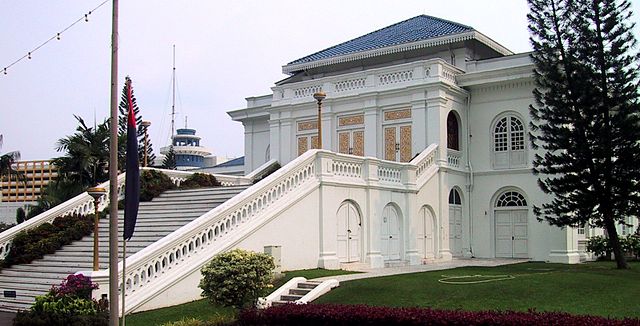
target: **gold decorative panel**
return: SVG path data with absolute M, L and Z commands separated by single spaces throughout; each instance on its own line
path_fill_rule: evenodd
M 297 127 L 298 125 L 298 131 L 317 130 L 318 128 L 318 126 L 317 121 L 305 121 L 303 122 L 298 122 Z
M 339 125 L 340 127 L 347 126 L 356 125 L 360 125 L 364 124 L 364 115 L 355 115 L 357 116 L 340 117 L 339 120 Z
M 406 119 L 410 119 L 411 117 L 411 109 L 402 109 L 404 110 L 400 110 L 388 111 L 384 112 L 384 120 L 386 121 L 393 120 Z
M 314 149 L 318 149 L 319 145 L 318 147 L 318 137 L 316 134 L 315 136 L 311 136 L 311 148 Z
M 364 132 L 363 130 L 353 131 L 353 150 L 352 154 L 355 155 L 360 156 L 364 156 Z
M 298 156 L 302 155 L 304 153 L 308 150 L 308 137 L 299 137 L 298 140 Z
M 412 152 L 411 126 L 400 126 L 400 162 L 407 162 L 411 160 L 412 156 Z
M 349 149 L 350 141 L 349 132 L 342 132 L 338 134 L 339 142 L 339 153 L 345 154 L 349 154 Z
M 396 128 L 394 127 L 388 127 L 384 129 L 385 152 L 384 156 L 386 160 L 395 161 L 396 157 L 395 153 L 396 153 L 395 149 L 396 141 Z

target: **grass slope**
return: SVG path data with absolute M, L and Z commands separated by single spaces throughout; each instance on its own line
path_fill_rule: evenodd
M 399 275 L 343 282 L 340 286 L 313 303 L 363 304 L 382 306 L 427 307 L 446 309 L 479 310 L 510 310 L 525 311 L 532 308 L 542 311 L 562 311 L 575 314 L 585 314 L 616 317 L 640 317 L 640 263 L 631 263 L 632 270 L 616 270 L 613 263 L 597 263 L 571 265 L 536 263 L 526 263 L 489 268 L 481 267 L 468 267 L 449 270 Z M 438 281 L 443 279 L 449 282 L 485 281 L 475 284 L 445 284 Z M 483 275 L 477 277 L 444 279 L 450 276 L 468 276 L 471 275 Z M 509 275 L 514 278 L 499 277 L 493 282 L 491 276 Z

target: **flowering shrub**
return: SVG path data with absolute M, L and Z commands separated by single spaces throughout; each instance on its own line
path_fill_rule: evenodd
M 609 239 L 602 236 L 595 236 L 588 239 L 586 250 L 593 253 L 597 256 L 604 256 L 608 252 L 612 252 L 612 247 L 610 243 L 609 244 Z M 640 234 L 631 234 L 624 237 L 619 238 L 621 247 L 623 252 L 636 257 L 636 260 L 640 255 Z
M 579 316 L 558 312 L 545 312 L 481 311 L 477 312 L 454 310 L 438 310 L 426 308 L 405 308 L 375 307 L 363 305 L 302 305 L 289 304 L 280 306 L 274 306 L 264 310 L 246 310 L 240 313 L 238 319 L 238 325 L 472 325 L 561 325 L 565 326 L 580 325 L 640 325 L 640 319 L 629 319 L 619 320 L 593 316 Z
M 29 311 L 22 311 L 17 314 L 13 325 L 108 325 L 108 303 L 103 300 L 99 302 L 91 299 L 91 291 L 98 288 L 97 284 L 91 282 L 90 278 L 80 275 L 70 275 L 63 281 L 59 287 L 53 286 L 47 294 L 36 297 L 35 303 Z
M 257 298 L 263 295 L 265 290 L 271 286 L 272 272 L 275 267 L 275 265 L 272 257 L 266 254 L 237 249 L 226 252 L 217 255 L 201 270 L 203 277 L 198 286 L 203 290 L 202 295 L 210 300 L 211 302 L 238 308 L 256 304 Z

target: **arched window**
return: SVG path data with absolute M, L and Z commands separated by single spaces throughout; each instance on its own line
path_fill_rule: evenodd
M 455 150 L 460 150 L 459 141 L 459 127 L 458 120 L 455 114 L 451 111 L 448 115 L 447 120 L 447 148 Z
M 526 167 L 525 127 L 522 121 L 518 118 L 514 116 L 506 116 L 499 119 L 495 124 L 493 131 L 493 164 L 494 168 L 511 168 Z
M 507 191 L 500 196 L 496 202 L 496 207 L 527 207 L 527 202 L 523 195 L 518 192 L 514 191 Z
M 453 189 L 450 191 L 448 203 L 451 205 L 461 205 L 461 197 L 457 189 Z

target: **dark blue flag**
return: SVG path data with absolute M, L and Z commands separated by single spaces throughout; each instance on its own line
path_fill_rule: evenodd
M 138 154 L 137 125 L 132 100 L 132 92 L 131 81 L 127 76 L 126 85 L 128 102 L 127 133 L 126 164 L 125 197 L 124 226 L 124 237 L 125 241 L 130 239 L 133 235 L 135 227 L 139 205 L 140 187 Z

